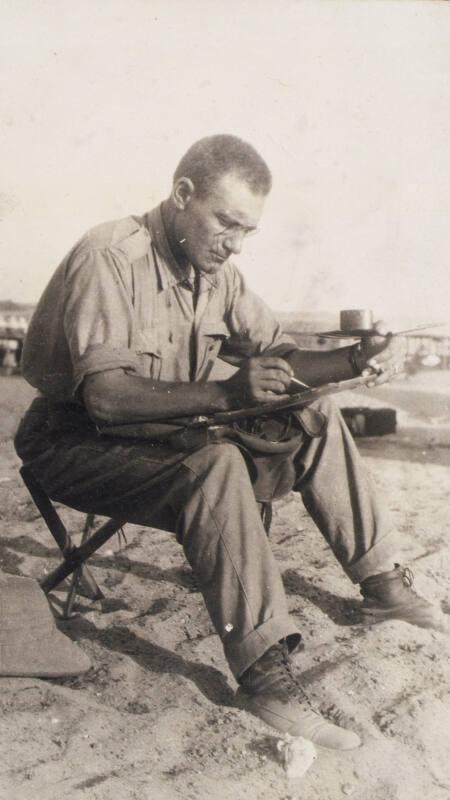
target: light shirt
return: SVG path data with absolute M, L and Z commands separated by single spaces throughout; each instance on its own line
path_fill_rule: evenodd
M 280 326 L 265 303 L 248 289 L 240 271 L 228 260 L 215 275 L 201 275 L 195 288 L 194 270 L 187 274 L 176 261 L 167 242 L 160 206 L 142 217 L 131 217 L 94 227 L 76 244 L 57 269 L 40 299 L 27 333 L 22 360 L 22 370 L 27 381 L 53 400 L 79 403 L 78 389 L 87 375 L 114 369 L 124 369 L 155 380 L 184 382 L 207 380 L 218 354 L 230 361 L 274 351 L 278 356 L 297 348 L 292 339 L 282 333 Z

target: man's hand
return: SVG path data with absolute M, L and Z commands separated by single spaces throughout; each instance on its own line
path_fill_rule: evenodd
M 381 320 L 374 324 L 374 329 L 378 335 L 364 337 L 356 348 L 354 360 L 362 375 L 369 375 L 372 370 L 375 378 L 367 385 L 372 386 L 379 385 L 397 377 L 404 372 L 404 364 L 406 352 L 405 342 L 400 338 L 392 336 L 388 331 L 386 326 Z
M 233 407 L 238 407 L 249 402 L 262 403 L 278 398 L 289 397 L 288 389 L 293 375 L 293 371 L 290 365 L 282 358 L 270 356 L 251 357 L 244 362 L 238 371 L 225 382 Z

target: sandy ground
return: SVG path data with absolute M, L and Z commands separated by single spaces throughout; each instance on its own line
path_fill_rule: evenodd
M 283 576 L 291 610 L 303 632 L 308 648 L 296 658 L 305 686 L 326 714 L 352 726 L 363 738 L 362 748 L 342 755 L 323 750 L 307 774 L 300 780 L 288 781 L 279 759 L 276 733 L 233 705 L 235 686 L 181 550 L 169 533 L 126 526 L 127 544 L 120 548 L 115 537 L 93 561 L 93 572 L 107 595 L 102 607 L 82 599 L 72 620 L 59 625 L 91 656 L 93 667 L 84 678 L 63 680 L 1 679 L 1 736 L 0 797 L 4 800 L 151 800 L 334 800 L 351 796 L 363 800 L 450 800 L 450 639 L 394 621 L 370 628 L 357 625 L 358 590 L 342 573 L 295 494 L 276 503 L 271 539 Z M 407 382 L 380 389 L 370 395 L 370 404 L 397 406 L 400 425 L 397 435 L 358 441 L 364 458 L 401 534 L 404 557 L 415 572 L 417 587 L 450 612 L 450 548 L 448 541 L 450 454 L 450 373 L 423 373 Z M 0 378 L 2 411 L 0 465 L 1 518 L 0 569 L 37 578 L 56 564 L 59 554 L 19 479 L 10 436 L 32 393 L 20 378 Z M 78 531 L 82 517 L 74 512 L 63 512 L 71 531 Z M 342 404 L 367 402 L 367 396 L 342 397 Z M 61 593 L 53 594 L 55 607 L 60 607 Z

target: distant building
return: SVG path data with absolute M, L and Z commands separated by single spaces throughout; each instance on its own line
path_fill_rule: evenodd
M 434 334 L 410 334 L 405 337 L 407 345 L 407 364 L 413 372 L 423 368 L 431 368 L 450 369 L 450 335 L 444 335 L 438 336 Z
M 0 303 L 0 367 L 3 374 L 10 375 L 17 371 L 19 368 L 23 342 L 32 315 L 34 310 L 34 306 L 24 305 L 17 304 L 11 301 L 4 301 Z
M 23 338 L 28 328 L 29 322 L 29 317 L 24 314 L 7 312 L 0 312 L 0 337 L 2 338 L 10 336 L 17 338 Z

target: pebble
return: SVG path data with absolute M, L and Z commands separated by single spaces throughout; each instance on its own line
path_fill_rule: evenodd
M 279 740 L 277 744 L 277 748 L 281 755 L 282 762 L 288 778 L 300 778 L 307 772 L 317 757 L 317 752 L 312 742 L 301 737 L 293 737 L 288 734 L 286 734 L 283 740 Z

